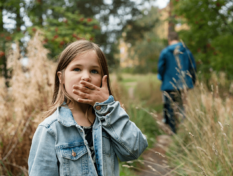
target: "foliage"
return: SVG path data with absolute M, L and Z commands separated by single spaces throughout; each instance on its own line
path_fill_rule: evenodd
M 49 54 L 50 58 L 56 60 L 62 49 L 70 43 L 76 40 L 84 39 L 89 40 L 94 40 L 94 30 L 100 31 L 100 27 L 96 19 L 90 18 L 86 18 L 76 10 L 76 11 L 72 12 L 68 11 L 66 6 L 60 1 L 54 2 L 56 1 L 47 1 L 42 3 L 42 1 L 38 2 L 36 1 L 29 6 L 28 11 L 34 25 L 29 28 L 29 33 L 31 37 L 37 30 L 42 30 L 45 36 L 44 43 L 45 47 L 49 49 L 50 53 Z M 46 16 L 45 20 L 40 16 Z M 37 12 L 39 8 L 41 10 L 38 14 Z M 51 6 L 55 4 L 60 6 Z M 51 11 L 49 15 L 47 11 Z
M 150 113 L 149 108 L 144 109 L 144 108 L 137 107 L 132 105 L 128 108 L 127 112 L 129 115 L 130 116 L 130 120 L 132 120 L 142 132 L 145 136 L 146 135 L 149 147 L 150 148 L 152 148 L 154 143 L 155 143 L 156 136 L 157 136 L 162 133 L 161 132 L 158 127 L 155 120 Z
M 174 13 L 177 17 L 179 23 L 185 23 L 189 26 L 190 30 L 184 30 L 180 32 L 180 38 L 184 40 L 184 41 L 193 53 L 198 65 L 198 68 L 207 79 L 210 78 L 210 74 L 213 70 L 218 72 L 223 71 L 227 73 L 228 79 L 233 79 L 233 67 L 231 63 L 231 58 L 233 54 L 233 50 L 231 49 L 233 46 L 233 32 L 232 13 L 233 5 L 231 0 L 194 0 L 190 1 L 186 0 L 173 0 L 172 2 L 174 6 Z
M 9 86 L 9 82 L 8 80 L 10 77 L 10 70 L 7 70 L 7 59 L 5 53 L 6 53 L 8 48 L 9 48 L 9 43 L 13 42 L 11 41 L 15 41 L 19 42 L 21 48 L 22 46 L 22 44 L 20 40 L 22 38 L 23 34 L 23 32 L 21 30 L 21 26 L 24 25 L 24 21 L 23 20 L 20 12 L 20 8 L 24 6 L 25 4 L 23 0 L 9 0 L 5 1 L 1 1 L 0 4 L 0 38 L 1 36 L 0 45 L 0 70 L 1 76 L 4 76 L 6 86 Z M 8 19 L 15 20 L 15 24 L 13 28 L 11 29 L 7 29 L 3 26 L 9 24 L 4 24 L 3 19 L 4 12 L 10 14 L 14 14 Z
M 92 17 L 96 17 L 100 23 L 103 29 L 99 32 L 97 31 L 93 31 L 95 36 L 95 40 L 101 47 L 106 55 L 108 59 L 108 63 L 112 70 L 119 65 L 119 61 L 117 61 L 116 55 L 119 51 L 118 50 L 118 44 L 117 39 L 122 38 L 122 32 L 129 26 L 133 26 L 129 36 L 128 34 L 128 39 L 133 40 L 134 36 L 138 36 L 138 39 L 142 37 L 140 34 L 151 29 L 153 27 L 153 23 L 143 25 L 137 25 L 137 19 L 141 18 L 144 16 L 146 16 L 141 9 L 142 3 L 140 4 L 138 2 L 130 0 L 112 0 L 108 1 L 102 0 L 80 0 L 78 1 L 74 0 L 70 0 L 69 11 L 73 13 L 76 9 L 87 18 Z M 151 0 L 144 0 L 143 3 L 150 1 Z
M 110 71 L 114 69 L 114 67 L 118 66 L 119 62 L 116 57 L 116 53 L 118 53 L 118 44 L 117 39 L 121 36 L 122 32 L 128 24 L 135 27 L 135 30 L 131 31 L 132 36 L 138 35 L 143 32 L 152 28 L 151 24 L 143 26 L 137 25 L 136 19 L 145 16 L 141 10 L 142 4 L 129 0 L 121 1 L 123 0 L 115 0 L 107 3 L 105 0 L 77 0 L 79 1 L 73 0 L 66 1 L 58 0 L 52 0 L 48 1 L 42 0 L 32 0 L 28 1 L 24 0 L 8 0 L 1 4 L 0 5 L 0 9 L 2 9 L 0 19 L 0 32 L 4 31 L 3 14 L 4 10 L 16 16 L 12 19 L 16 22 L 16 26 L 11 30 L 20 33 L 21 29 L 25 28 L 25 21 L 31 22 L 32 26 L 22 32 L 32 37 L 33 32 L 38 29 L 43 29 L 48 37 L 45 42 L 46 46 L 50 51 L 51 59 L 58 55 L 60 49 L 68 43 L 78 38 L 84 38 L 93 40 L 101 46 L 107 57 L 110 67 Z M 24 55 L 25 49 L 23 43 L 20 43 Z M 24 36 L 20 35 L 16 39 L 18 40 Z M 115 23 L 113 27 L 112 23 L 113 19 Z M 20 8 L 24 10 L 20 13 Z M 27 20 L 23 20 L 23 18 L 27 18 Z M 58 32 L 54 30 L 58 28 Z M 70 32 L 74 30 L 73 34 Z
M 139 100 L 144 107 L 146 107 L 157 110 L 161 110 L 160 106 L 162 102 L 162 93 L 160 90 L 160 83 L 156 76 L 152 75 L 146 79 L 138 81 L 135 87 L 135 93 L 139 99 Z
M 133 22 L 131 21 L 124 29 L 125 34 L 124 38 L 126 42 L 128 42 L 132 44 L 134 44 L 138 41 L 143 39 L 145 36 L 143 35 L 147 32 L 154 32 L 154 36 L 155 34 L 156 28 L 159 24 L 159 17 L 158 8 L 153 6 L 149 9 L 146 9 L 142 10 L 143 15 L 142 15 L 137 18 L 135 18 L 135 22 Z M 138 30 L 141 29 L 141 32 L 139 32 Z
M 132 72 L 135 73 L 141 73 L 139 74 L 148 73 L 156 73 L 157 71 L 157 67 L 160 51 L 162 50 L 162 46 L 161 42 L 155 35 L 155 33 L 151 32 L 146 34 L 145 34 L 144 38 L 140 41 L 137 41 L 134 46 L 131 47 L 130 52 L 129 58 L 135 59 L 139 61 L 139 64 L 134 66 L 132 69 Z
M 9 33 L 9 29 L 4 28 L 3 17 L 3 10 L 15 17 L 12 18 L 16 23 L 15 27 L 13 27 L 10 34 L 11 36 L 11 42 L 16 40 L 20 42 L 21 52 L 24 56 L 26 53 L 25 48 L 26 44 L 22 38 L 24 34 L 28 37 L 32 37 L 36 30 L 43 30 L 46 36 L 44 43 L 46 47 L 50 50 L 50 58 L 54 59 L 66 45 L 76 39 L 84 38 L 88 40 L 92 40 L 100 45 L 107 57 L 110 68 L 110 71 L 115 70 L 119 63 L 117 56 L 119 43 L 116 40 L 122 37 L 122 32 L 126 30 L 130 26 L 132 27 L 127 36 L 127 40 L 134 41 L 135 37 L 138 40 L 143 38 L 143 33 L 151 30 L 154 26 L 154 21 L 140 25 L 138 23 L 138 19 L 142 19 L 148 15 L 141 10 L 142 4 L 129 0 L 121 1 L 123 0 L 115 0 L 107 3 L 105 0 L 77 0 L 79 1 L 72 0 L 68 1 L 56 0 L 44 1 L 46 0 L 32 0 L 28 1 L 24 0 L 8 0 L 1 4 L 0 5 L 0 9 L 2 9 L 0 19 L 0 33 L 7 30 Z M 29 21 L 32 26 L 25 30 L 26 26 L 25 21 Z M 112 23 L 113 19 L 115 23 L 113 27 Z M 151 69 L 155 70 L 155 66 Z M 2 51 L 5 52 L 5 47 Z M 20 32 L 22 28 L 24 31 Z M 149 64 L 150 66 L 155 64 Z
M 114 93 L 120 94 L 124 99 L 120 100 L 126 110 L 129 115 L 131 121 L 133 121 L 146 137 L 149 145 L 149 149 L 154 147 L 156 140 L 157 136 L 163 133 L 162 130 L 164 130 L 159 124 L 155 110 L 159 113 L 161 112 L 161 106 L 160 108 L 162 102 L 161 97 L 161 93 L 159 89 L 160 85 L 159 81 L 157 79 L 157 75 L 153 74 L 146 74 L 148 75 L 142 74 L 138 75 L 134 74 L 127 74 L 123 73 L 120 77 L 121 77 L 118 83 L 118 87 L 116 84 L 112 84 L 114 89 Z M 120 175 L 125 176 L 137 175 L 138 174 L 132 171 L 138 171 L 142 170 L 143 165 L 151 162 L 146 159 L 144 164 L 141 156 L 139 159 L 133 161 L 125 162 L 120 162 Z M 133 88 L 133 97 L 129 97 L 130 93 L 129 93 Z M 117 79 L 118 75 L 111 74 L 111 77 Z M 114 88 L 117 87 L 118 91 Z
M 159 113 L 161 109 L 157 109 L 162 102 L 161 96 L 162 97 L 159 87 L 160 83 L 157 79 L 156 75 L 151 74 L 143 75 L 138 75 L 124 74 L 122 75 L 123 79 L 119 82 L 122 85 L 116 87 L 121 87 L 122 90 L 120 92 L 121 97 L 127 97 L 123 99 L 122 98 L 121 102 L 129 115 L 131 120 L 136 124 L 147 137 L 149 145 L 149 147 L 152 147 L 154 142 L 155 142 L 155 137 L 159 134 L 161 134 L 161 131 L 159 130 L 155 120 L 151 114 L 155 109 L 159 111 Z M 129 97 L 129 92 L 130 88 L 133 92 L 133 97 Z M 118 91 L 113 91 L 116 92 Z
M 17 33 L 21 31 L 21 25 L 24 25 L 24 22 L 20 13 L 20 8 L 23 7 L 24 7 L 25 3 L 23 0 L 8 0 L 6 1 L 1 1 L 0 6 L 0 32 L 4 32 L 5 31 Z M 10 19 L 15 20 L 16 24 L 15 24 L 14 28 L 10 29 L 5 29 L 3 20 L 3 16 L 4 12 L 10 13 L 16 15 L 11 15 Z
M 132 44 L 129 50 L 129 58 L 133 59 L 138 61 L 138 64 L 133 68 L 132 68 L 131 72 L 136 73 L 146 73 L 150 72 L 155 73 L 157 72 L 157 64 L 159 57 L 160 52 L 164 46 L 162 41 L 159 38 L 156 33 L 157 33 L 157 27 L 160 25 L 158 8 L 154 7 L 151 7 L 151 8 L 147 10 L 145 8 L 144 12 L 145 16 L 142 17 L 137 19 L 135 23 L 131 25 L 129 23 L 128 25 L 125 29 L 125 38 L 124 36 L 125 42 Z M 141 32 L 137 32 L 139 33 L 133 32 L 138 30 L 138 26 L 145 29 Z
M 120 172 L 120 176 L 136 176 L 136 174 L 134 172 L 127 168 L 122 166 L 123 165 L 125 165 L 121 163 L 119 167 Z

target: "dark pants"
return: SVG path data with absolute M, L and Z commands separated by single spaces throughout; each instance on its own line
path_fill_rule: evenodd
M 165 91 L 164 93 L 163 91 L 164 104 L 164 108 L 163 110 L 165 123 L 169 125 L 173 133 L 176 133 L 177 131 L 177 126 L 180 120 L 179 121 L 179 117 L 185 118 L 184 117 L 184 110 L 182 98 L 182 92 L 180 91 Z

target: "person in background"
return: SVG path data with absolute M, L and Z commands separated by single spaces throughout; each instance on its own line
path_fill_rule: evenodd
M 171 32 L 168 36 L 168 40 L 169 46 L 162 50 L 159 58 L 158 67 L 158 79 L 162 80 L 161 91 L 163 91 L 164 111 L 163 109 L 164 115 L 164 122 L 169 125 L 173 133 L 177 132 L 178 117 L 175 113 L 175 108 L 179 111 L 183 118 L 184 118 L 183 96 L 187 89 L 191 89 L 194 87 L 196 79 L 196 66 L 195 61 L 191 52 L 186 47 L 182 42 L 179 42 L 179 35 L 175 32 Z

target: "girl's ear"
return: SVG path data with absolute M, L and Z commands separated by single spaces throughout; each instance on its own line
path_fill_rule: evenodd
M 63 72 L 59 71 L 58 70 L 57 75 L 59 79 L 60 85 L 62 82 L 62 73 Z

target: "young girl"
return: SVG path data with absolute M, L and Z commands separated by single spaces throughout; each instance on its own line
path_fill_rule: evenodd
M 118 101 L 114 101 L 109 84 L 109 74 L 106 59 L 103 53 L 97 45 L 89 41 L 81 40 L 72 43 L 61 53 L 55 76 L 55 84 L 53 98 L 51 107 L 47 113 L 47 117 L 38 127 L 33 138 L 28 162 L 29 166 L 29 176 L 36 176 L 104 176 L 119 175 L 118 157 L 122 161 L 127 161 L 137 159 L 146 148 L 148 144 L 146 138 L 133 122 L 131 122 L 126 112 L 121 107 Z

